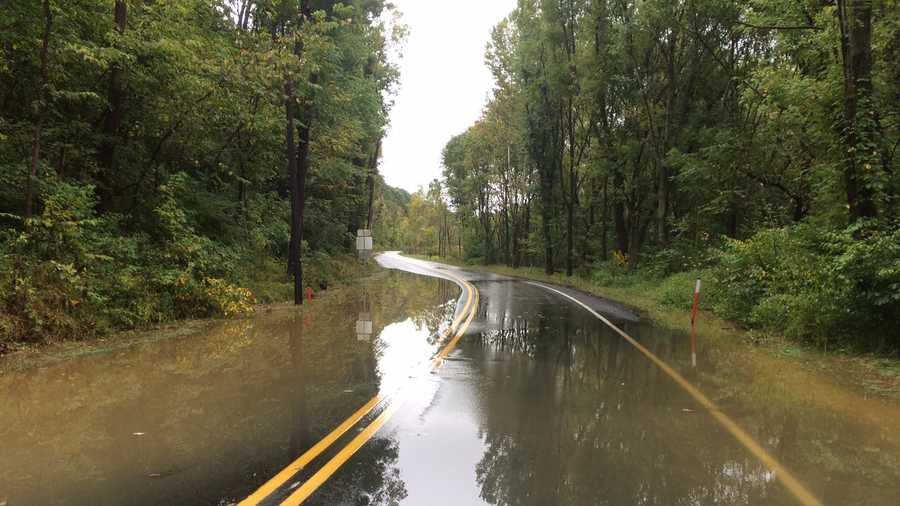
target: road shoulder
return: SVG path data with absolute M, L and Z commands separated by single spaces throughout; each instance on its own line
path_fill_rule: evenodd
M 747 358 L 747 364 L 741 365 L 763 376 L 770 376 L 773 381 L 786 382 L 785 375 L 792 376 L 800 385 L 812 381 L 821 385 L 831 385 L 827 390 L 840 397 L 847 395 L 900 401 L 900 360 L 869 355 L 853 355 L 837 351 L 827 352 L 803 346 L 780 336 L 767 336 L 762 340 L 759 333 L 742 329 L 736 323 L 721 319 L 701 309 L 698 326 L 698 335 L 701 347 L 711 347 L 712 351 L 735 352 Z M 469 265 L 450 259 L 440 259 L 441 262 L 474 272 L 489 273 L 514 279 L 535 281 L 547 284 L 586 301 L 597 300 L 651 320 L 656 324 L 677 331 L 690 332 L 690 311 L 660 305 L 650 294 L 638 287 L 603 287 L 577 276 L 567 277 L 563 274 L 546 275 L 538 269 Z M 412 256 L 424 260 L 433 260 Z M 604 310 L 590 306 L 599 311 Z

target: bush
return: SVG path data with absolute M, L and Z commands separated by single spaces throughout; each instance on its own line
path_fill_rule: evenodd
M 0 342 L 48 340 L 97 335 L 116 329 L 131 328 L 174 318 L 241 314 L 251 311 L 255 300 L 249 291 L 224 280 L 237 278 L 236 265 L 241 264 L 238 250 L 224 246 L 196 233 L 178 203 L 177 190 L 182 181 L 177 176 L 161 189 L 162 199 L 155 212 L 156 240 L 144 234 L 123 235 L 121 219 L 113 214 L 97 218 L 94 211 L 95 201 L 93 187 L 56 182 L 46 184 L 42 191 L 42 213 L 27 221 L 8 215 L 6 219 L 18 219 L 21 227 L 4 230 L 0 243 Z
M 255 298 L 249 289 L 235 286 L 223 280 L 214 278 L 206 278 L 204 282 L 206 286 L 206 295 L 209 301 L 214 302 L 214 307 L 210 308 L 210 312 L 217 312 L 225 316 L 239 315 L 251 313 L 254 311 Z
M 594 264 L 591 270 L 590 278 L 593 283 L 603 286 L 618 287 L 631 285 L 637 281 L 638 273 L 631 273 L 628 271 L 627 262 L 621 254 L 616 252 L 610 260 L 606 262 L 599 261 Z
M 718 263 L 710 272 L 714 286 L 721 287 L 707 292 L 714 311 L 720 316 L 754 327 L 783 332 L 788 336 L 822 344 L 829 336 L 855 348 L 894 351 L 900 348 L 900 229 L 859 224 L 846 229 L 822 234 L 804 225 L 763 231 L 745 241 L 730 240 L 718 254 Z
M 643 255 L 641 270 L 648 272 L 657 277 L 663 277 L 688 271 L 698 271 L 708 267 L 716 260 L 710 257 L 710 246 L 708 241 L 692 240 L 684 238 L 675 238 L 666 248 L 653 252 L 649 252 Z
M 711 282 L 711 277 L 702 272 L 685 272 L 670 276 L 661 282 L 658 291 L 657 297 L 660 303 L 666 306 L 686 310 L 691 309 L 693 302 L 693 293 L 696 280 L 699 276 L 703 281 L 703 297 L 706 298 L 711 291 L 716 291 Z

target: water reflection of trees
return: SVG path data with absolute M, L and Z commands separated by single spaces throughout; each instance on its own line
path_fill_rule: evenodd
M 433 344 L 440 335 L 441 328 L 448 324 L 452 318 L 456 307 L 460 289 L 456 285 L 446 280 L 433 280 L 434 286 L 431 291 L 432 297 L 419 295 L 422 302 L 427 301 L 431 302 L 410 311 L 412 321 L 420 328 L 427 328 L 429 335 L 429 343 Z
M 614 335 L 567 306 L 544 303 L 524 318 L 501 306 L 486 309 L 486 326 L 475 341 L 485 355 L 488 380 L 484 382 L 484 433 L 487 449 L 475 472 L 484 501 L 500 505 L 539 504 L 658 504 L 757 503 L 772 499 L 772 477 L 706 418 L 681 410 L 693 404 L 650 363 Z M 674 360 L 674 338 L 664 331 L 644 325 L 631 329 L 653 353 L 669 361 Z
M 443 326 L 449 323 L 460 292 L 458 286 L 446 280 L 395 272 L 365 285 L 364 289 L 368 291 L 373 307 L 378 307 L 379 311 L 374 316 L 375 334 L 391 323 L 410 319 L 421 328 L 427 328 L 432 335 L 438 334 Z
M 332 477 L 325 486 L 312 497 L 308 504 L 328 506 L 353 505 L 398 505 L 408 494 L 405 484 L 400 477 L 400 472 L 396 465 L 399 454 L 398 443 L 392 439 L 384 437 L 376 437 L 367 442 L 355 457 L 352 463 L 348 464 Z M 353 465 L 353 463 L 363 463 L 363 465 Z

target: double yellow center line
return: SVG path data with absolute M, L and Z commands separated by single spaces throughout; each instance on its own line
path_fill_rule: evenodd
M 283 486 L 293 477 L 358 423 L 376 407 L 389 397 L 379 393 L 371 399 L 303 454 L 240 503 L 239 506 L 257 505 Z M 402 397 L 395 396 L 389 405 L 367 426 L 363 429 L 345 446 L 280 504 L 285 505 L 299 505 L 323 484 L 373 436 L 396 412 L 402 404 Z M 440 366 L 443 360 L 455 347 L 468 328 L 476 314 L 479 303 L 479 294 L 474 285 L 451 273 L 445 271 L 445 274 L 466 291 L 466 301 L 462 311 L 453 321 L 440 340 L 443 341 L 456 332 L 443 349 L 432 359 L 430 370 L 434 370 Z

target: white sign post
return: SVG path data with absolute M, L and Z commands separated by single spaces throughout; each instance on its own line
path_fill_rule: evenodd
M 370 313 L 359 313 L 358 319 L 356 323 L 356 333 L 358 341 L 367 342 L 371 341 L 373 330 L 372 318 Z
M 694 295 L 691 314 L 691 350 L 692 366 L 696 367 L 697 363 L 696 354 L 697 345 L 696 340 L 696 323 L 699 301 L 701 286 L 701 280 L 698 278 L 695 285 Z
M 367 260 L 371 254 L 373 247 L 373 239 L 371 231 L 372 230 L 362 229 L 357 230 L 356 247 L 362 260 Z

